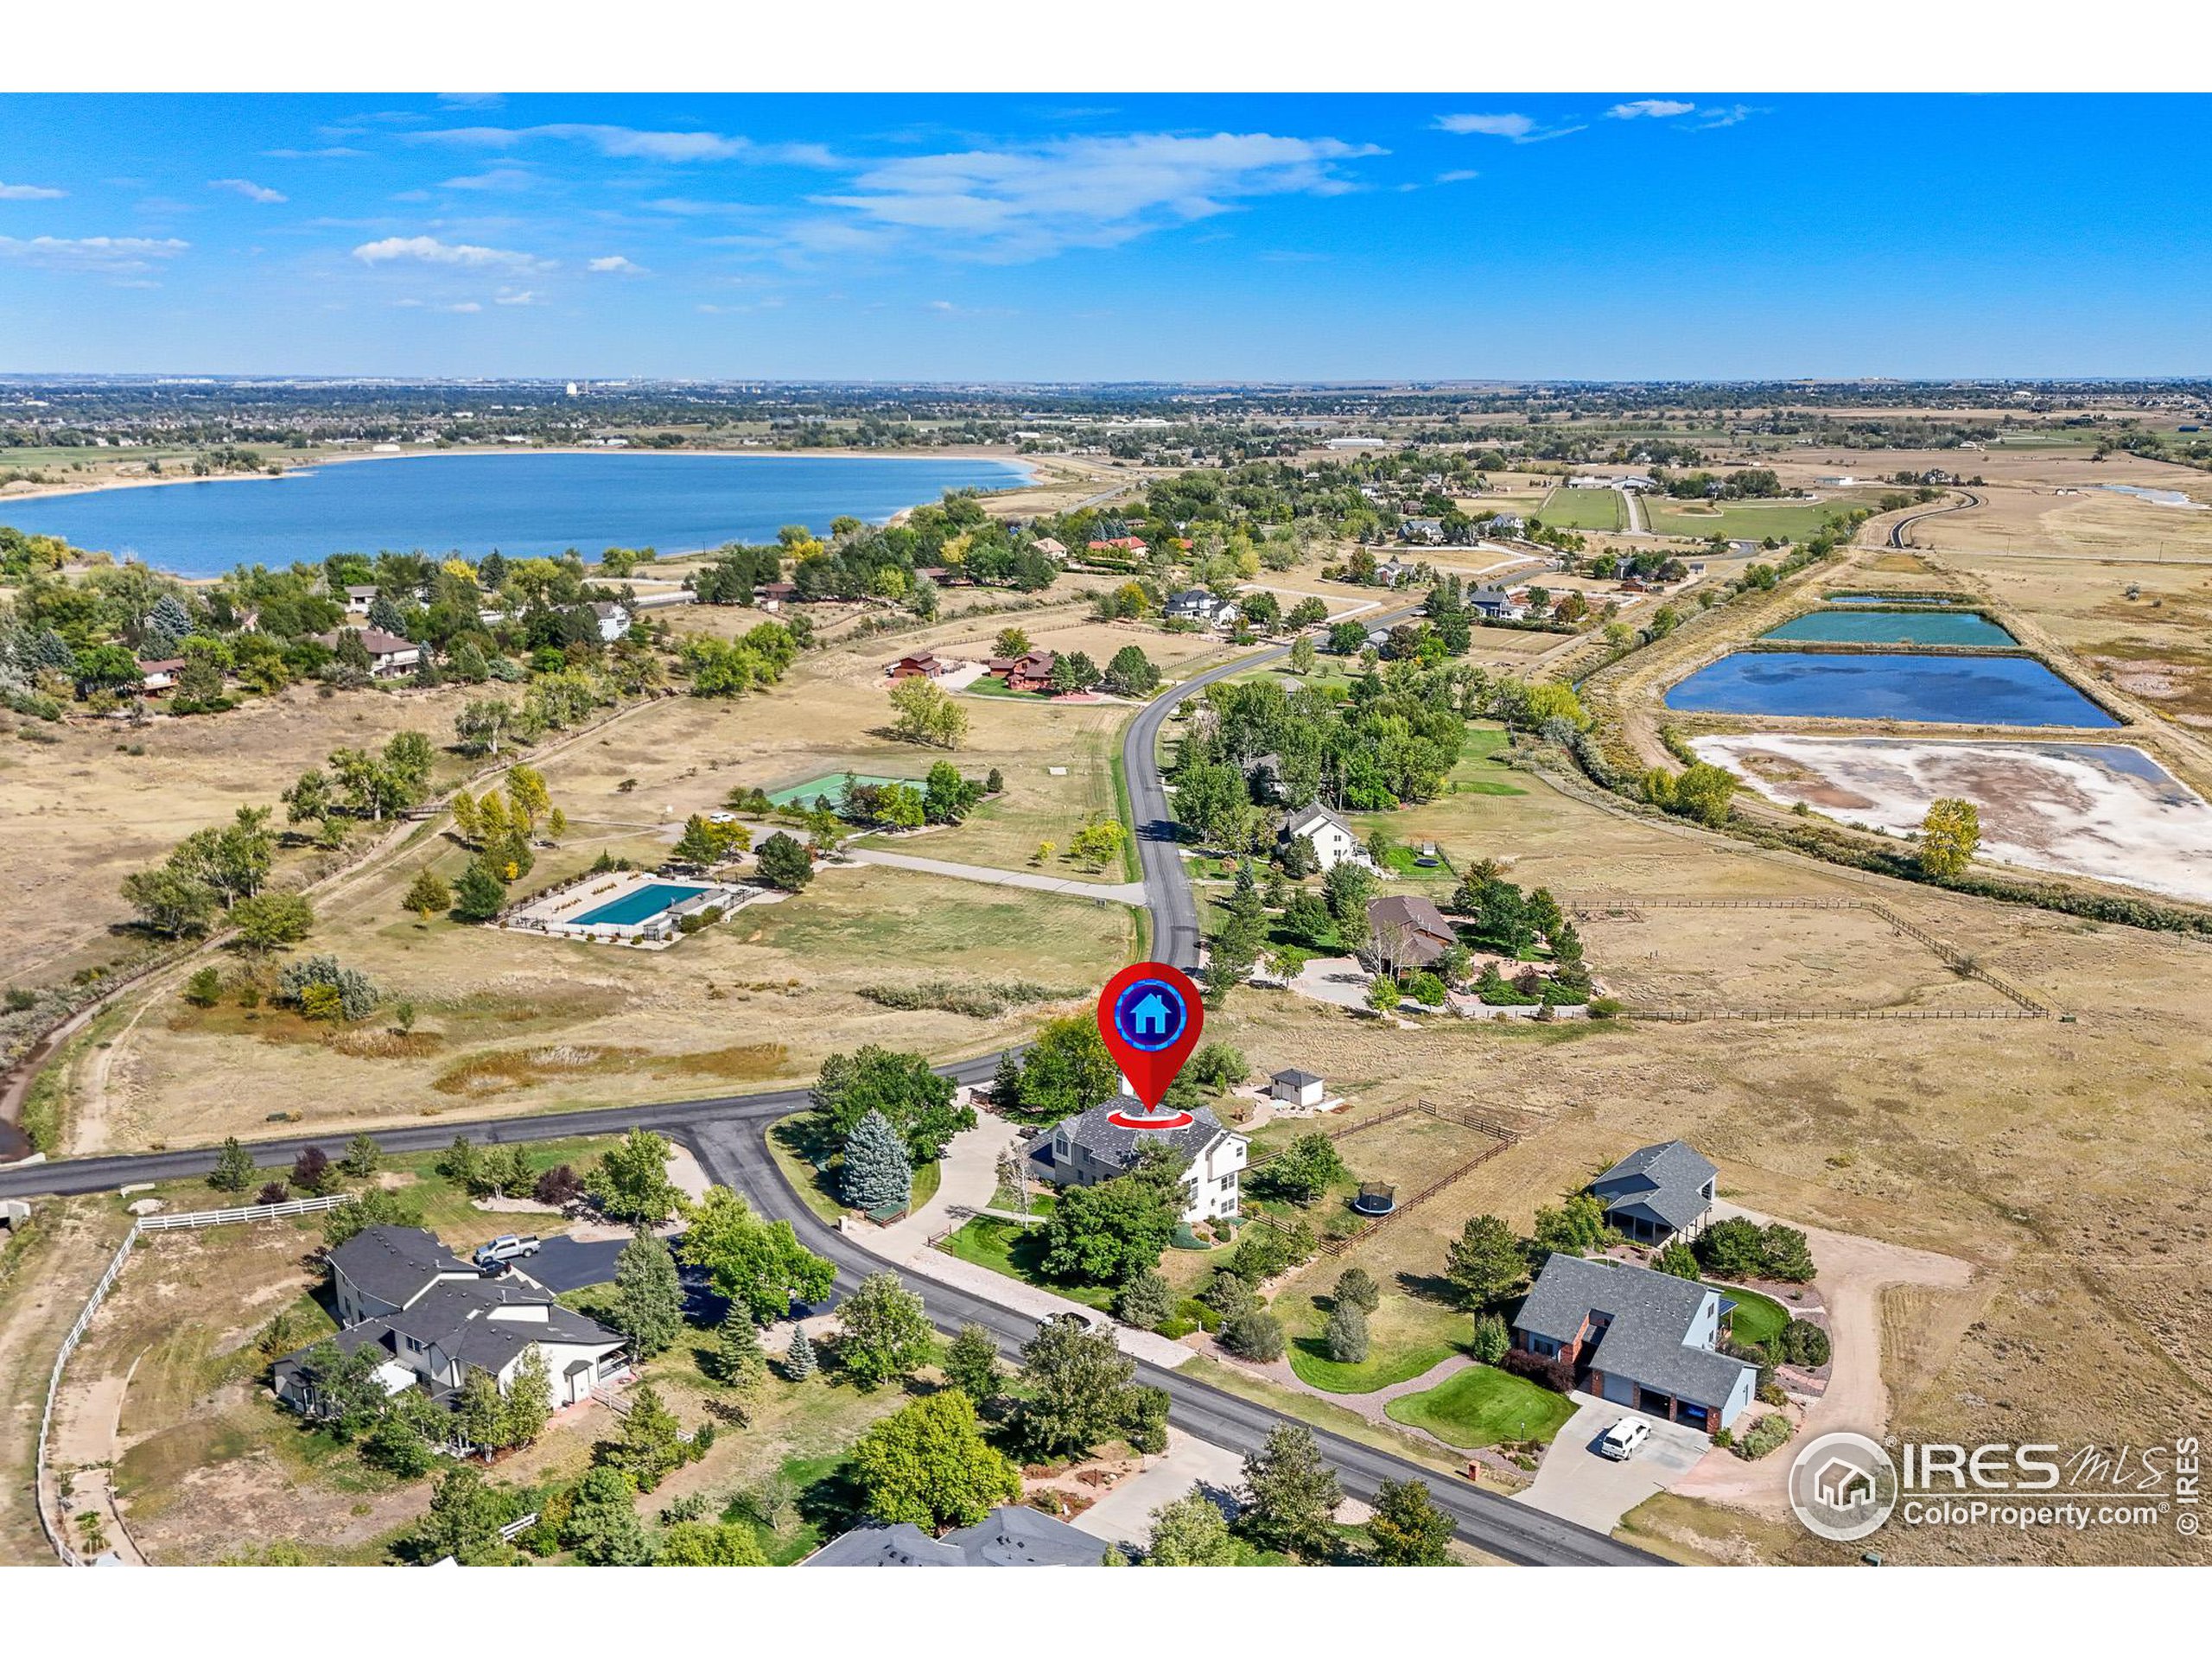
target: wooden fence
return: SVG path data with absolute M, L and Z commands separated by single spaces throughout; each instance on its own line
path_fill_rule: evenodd
M 1339 1256 L 1513 1145 L 1521 1138 L 1521 1130 L 1485 1113 L 1442 1105 L 1423 1098 L 1407 1103 L 1368 1118 L 1343 1125 L 1329 1132 L 1332 1141 L 1339 1141 L 1415 1113 L 1455 1123 L 1490 1137 L 1493 1143 L 1450 1168 L 1410 1197 L 1399 1201 L 1391 1211 L 1351 1233 L 1323 1243 L 1318 1254 L 1331 1258 Z M 1283 1155 L 1279 1151 L 1248 1166 L 1248 1173 Z M 1281 1230 L 1281 1224 L 1261 1214 L 1253 1219 Z
M 35 1465 L 35 1500 L 41 1529 L 63 1565 L 79 1566 L 86 1564 L 68 1544 L 61 1517 L 49 1507 L 47 1464 L 53 1420 L 66 1365 L 119 1275 L 142 1234 L 200 1228 L 273 1218 L 328 1210 L 353 1201 L 353 1193 L 342 1192 L 322 1197 L 216 1211 L 142 1217 L 136 1218 L 64 1339 L 51 1370 L 38 1433 Z

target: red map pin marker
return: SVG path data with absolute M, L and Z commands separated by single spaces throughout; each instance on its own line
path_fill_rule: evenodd
M 1161 1129 L 1181 1127 L 1192 1121 L 1187 1113 L 1159 1113 L 1158 1106 L 1198 1041 L 1203 1026 L 1203 1008 L 1198 987 L 1179 969 L 1158 962 L 1143 962 L 1125 968 L 1107 982 L 1097 1001 L 1097 1019 L 1102 1037 L 1146 1112 L 1109 1115 L 1111 1121 L 1129 1128 Z

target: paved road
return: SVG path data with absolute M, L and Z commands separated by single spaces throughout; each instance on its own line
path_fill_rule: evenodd
M 858 861 L 953 878 L 1106 902 L 1142 906 L 1146 902 L 1146 889 L 1140 884 L 1087 882 L 1038 872 L 1015 871 L 942 861 L 849 845 L 842 855 Z
M 1370 1501 L 1383 1479 L 1420 1478 L 1454 1520 L 1458 1535 L 1477 1548 L 1520 1565 L 1657 1565 L 1659 1560 L 1636 1548 L 1430 1471 L 1394 1455 L 1316 1427 L 1315 1437 L 1351 1495 Z M 711 1179 L 745 1193 L 761 1214 L 789 1222 L 809 1246 L 836 1264 L 839 1294 L 849 1294 L 863 1277 L 892 1266 L 819 1221 L 783 1180 L 756 1125 L 712 1119 L 688 1125 L 678 1132 Z M 1258 1446 L 1271 1430 L 1287 1420 L 1283 1414 L 1172 1370 L 1139 1360 L 1138 1381 L 1166 1389 L 1171 1398 L 1173 1423 L 1186 1433 L 1238 1453 Z M 923 1295 L 933 1322 L 947 1332 L 970 1322 L 984 1325 L 1010 1356 L 1034 1332 L 1033 1321 L 906 1264 L 902 1279 Z
M 1210 684 L 1288 655 L 1289 645 L 1249 654 L 1187 679 L 1145 706 L 1126 731 L 1122 752 L 1151 931 L 1152 958 L 1190 971 L 1197 969 L 1201 936 L 1196 900 L 1182 861 L 1181 844 L 1156 758 L 1160 733 L 1174 708 Z M 1414 614 L 1417 607 L 1406 607 L 1377 615 L 1363 615 L 1359 619 L 1369 626 L 1389 626 Z
M 1905 516 L 1893 524 L 1888 532 L 1887 545 L 1891 548 L 1904 549 L 1914 545 L 1907 535 L 1911 527 L 1923 519 L 1962 511 L 1982 505 L 1983 498 L 1971 491 L 1961 490 L 1963 499 Z

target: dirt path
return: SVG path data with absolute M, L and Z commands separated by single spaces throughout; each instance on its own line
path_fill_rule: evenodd
M 71 1479 L 70 1495 L 61 1502 L 72 1530 L 71 1545 L 90 1555 L 79 1517 L 96 1515 L 105 1548 L 127 1565 L 144 1566 L 149 1564 L 124 1521 L 113 1490 L 112 1470 L 123 1452 L 118 1428 L 124 1399 L 142 1354 L 119 1376 L 111 1373 L 67 1392 L 57 1409 L 55 1433 L 48 1456 L 57 1478 L 66 1472 Z
M 1955 1290 L 1967 1288 L 1974 1276 L 1974 1265 L 1957 1258 L 1816 1228 L 1804 1228 L 1819 1272 L 1814 1285 L 1826 1306 L 1834 1357 L 1827 1391 L 1806 1408 L 1796 1444 L 1834 1430 L 1853 1430 L 1879 1438 L 1889 1423 L 1891 1399 L 1881 1370 L 1882 1297 L 1887 1287 L 1905 1284 Z M 1716 1447 L 1674 1490 L 1677 1495 L 1743 1505 L 1758 1512 L 1781 1515 L 1789 1509 L 1785 1486 L 1790 1465 L 1786 1449 L 1751 1463 Z M 1775 1218 L 1721 1201 L 1714 1205 L 1715 1217 L 1744 1217 L 1764 1225 Z

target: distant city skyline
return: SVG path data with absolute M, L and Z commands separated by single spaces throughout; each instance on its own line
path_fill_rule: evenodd
M 1586 96 L 1037 96 L 0 97 L 0 372 L 963 382 L 1422 381 L 2173 377 L 2212 373 L 2212 310 L 2202 300 L 2212 206 L 2150 159 L 2197 154 L 2212 129 L 2204 97 L 1692 95 L 1657 90 Z

